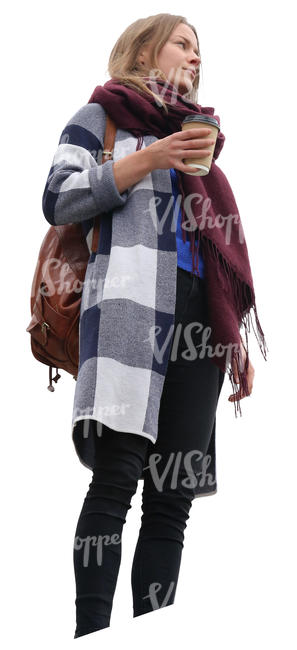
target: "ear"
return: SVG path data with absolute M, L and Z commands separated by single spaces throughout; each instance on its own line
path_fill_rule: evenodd
M 148 61 L 149 49 L 149 45 L 145 46 L 143 46 L 140 50 L 137 57 L 137 61 L 142 65 L 144 64 L 145 65 Z

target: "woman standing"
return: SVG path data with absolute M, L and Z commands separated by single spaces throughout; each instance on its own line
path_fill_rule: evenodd
M 207 127 L 181 131 L 182 120 L 191 113 L 213 115 L 214 109 L 196 104 L 201 59 L 196 29 L 182 16 L 160 14 L 136 21 L 123 32 L 111 52 L 108 69 L 112 80 L 96 87 L 88 103 L 74 115 L 63 130 L 43 194 L 43 213 L 51 225 L 80 222 L 89 245 L 96 214 L 101 214 L 98 251 L 90 253 L 81 302 L 79 367 L 73 408 L 72 433 L 78 457 L 94 473 L 77 524 L 74 545 L 74 564 L 76 583 L 76 625 L 75 638 L 109 626 L 121 557 L 121 534 L 139 479 L 144 479 L 141 523 L 131 574 L 134 617 L 174 603 L 186 527 L 192 502 L 198 495 L 216 493 L 215 425 L 217 403 L 227 369 L 232 384 L 235 413 L 241 399 L 252 392 L 254 370 L 248 355 L 247 335 L 251 307 L 254 311 L 263 357 L 267 348 L 256 312 L 254 289 L 245 240 L 234 196 L 226 178 L 215 162 L 225 141 L 220 130 L 208 176 L 191 176 L 183 159 L 204 157 L 213 140 Z M 100 165 L 107 114 L 117 126 L 113 158 Z M 246 348 L 238 329 L 245 326 Z

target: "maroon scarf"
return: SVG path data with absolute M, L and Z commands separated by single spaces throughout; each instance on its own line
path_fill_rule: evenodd
M 259 322 L 255 301 L 255 295 L 247 247 L 238 210 L 232 190 L 225 175 L 215 162 L 224 144 L 225 136 L 219 130 L 210 171 L 207 176 L 191 176 L 176 169 L 182 198 L 182 224 L 187 222 L 191 244 L 192 258 L 192 268 L 198 270 L 198 247 L 194 237 L 197 230 L 202 250 L 207 288 L 208 311 L 211 334 L 209 340 L 213 360 L 223 372 L 228 371 L 234 395 L 237 389 L 231 363 L 235 361 L 239 377 L 239 390 L 244 395 L 249 395 L 246 374 L 249 361 L 247 332 L 250 332 L 251 322 L 264 359 L 268 350 L 262 329 Z M 143 135 L 153 135 L 160 139 L 181 130 L 181 123 L 186 115 L 204 114 L 214 116 L 214 109 L 189 102 L 167 81 L 145 77 L 143 79 L 155 94 L 159 92 L 167 104 L 168 116 L 160 104 L 148 94 L 144 95 L 113 78 L 101 86 L 97 86 L 91 96 L 88 103 L 99 102 L 110 116 L 118 128 L 126 130 L 138 138 L 137 150 L 141 148 Z M 245 329 L 245 340 L 246 360 L 244 365 L 240 347 L 241 339 L 239 329 L 242 324 Z M 251 309 L 254 310 L 257 329 L 257 335 L 251 317 Z M 239 399 L 234 401 L 236 417 L 236 407 L 242 416 Z M 186 198 L 193 193 L 197 195 L 187 202 Z M 215 116 L 220 126 L 220 118 L 216 114 Z

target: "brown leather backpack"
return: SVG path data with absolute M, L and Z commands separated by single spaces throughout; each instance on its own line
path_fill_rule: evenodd
M 48 390 L 55 391 L 52 382 L 57 382 L 61 376 L 58 372 L 59 368 L 71 373 L 76 381 L 78 372 L 79 354 L 79 326 L 81 299 L 84 280 L 90 254 L 82 228 L 81 223 L 71 223 L 65 225 L 51 226 L 44 238 L 39 253 L 38 260 L 33 279 L 31 293 L 31 310 L 32 318 L 26 330 L 31 336 L 31 349 L 34 356 L 40 362 L 49 366 L 49 382 Z M 104 149 L 102 153 L 102 164 L 112 157 L 116 131 L 116 126 L 112 119 L 107 114 L 104 144 Z M 100 226 L 100 214 L 94 218 L 94 225 L 91 251 L 95 253 L 98 249 Z M 57 375 L 52 378 L 52 370 L 55 366 Z

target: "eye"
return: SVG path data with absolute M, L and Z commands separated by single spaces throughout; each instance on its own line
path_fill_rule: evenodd
M 176 44 L 181 44 L 185 46 L 186 46 L 186 44 L 183 40 L 183 42 L 179 41 L 181 42 L 177 42 Z M 196 52 L 195 52 L 198 57 L 200 57 L 200 55 Z

